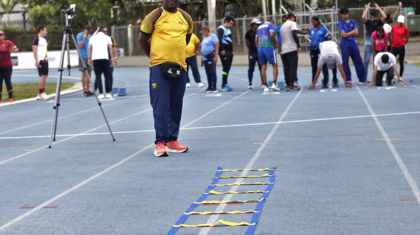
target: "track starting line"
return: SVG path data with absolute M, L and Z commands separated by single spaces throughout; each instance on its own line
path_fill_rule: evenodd
M 274 186 L 275 180 L 274 171 L 276 168 L 255 169 L 237 170 L 223 170 L 223 168 L 219 167 L 211 184 L 199 199 L 190 206 L 181 217 L 173 226 L 167 234 L 168 235 L 173 235 L 182 227 L 188 227 L 192 228 L 203 227 L 213 227 L 236 226 L 249 226 L 244 235 L 251 235 L 254 231 L 259 219 L 263 205 L 271 190 Z M 259 178 L 268 177 L 270 182 L 259 183 L 241 183 L 237 185 L 267 185 L 265 190 L 237 192 L 232 191 L 222 192 L 218 192 L 214 191 L 214 188 L 220 186 L 231 186 L 237 184 L 218 184 L 219 180 L 222 179 L 239 178 L 235 176 L 229 176 L 223 177 L 221 176 L 223 172 L 235 172 L 238 171 L 268 171 L 268 174 L 253 176 L 244 176 L 240 178 Z M 215 224 L 205 224 L 191 225 L 183 224 L 185 220 L 187 220 L 190 215 L 212 215 L 214 214 L 253 214 L 252 218 L 250 223 L 246 222 L 230 222 L 222 220 L 217 221 Z M 197 206 L 202 205 L 218 205 L 220 204 L 241 205 L 244 203 L 258 203 L 254 210 L 246 211 L 216 211 L 194 212 Z M 231 194 L 255 194 L 257 193 L 262 193 L 262 196 L 258 199 L 252 199 L 241 201 L 236 200 L 218 201 L 205 201 L 208 195 Z

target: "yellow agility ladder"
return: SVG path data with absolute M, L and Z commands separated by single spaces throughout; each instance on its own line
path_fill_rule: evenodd
M 234 226 L 249 226 L 244 235 L 252 235 L 261 213 L 262 208 L 266 199 L 274 185 L 275 180 L 274 171 L 276 168 L 253 169 L 225 170 L 219 167 L 213 180 L 213 181 L 201 197 L 188 208 L 177 222 L 173 226 L 167 234 L 168 235 L 173 235 L 182 227 L 188 228 L 207 227 Z M 183 224 L 190 215 L 212 215 L 214 214 L 253 214 L 253 216 L 250 223 L 244 222 L 230 222 L 222 220 L 217 221 L 215 224 L 203 224 L 193 225 Z M 194 212 L 197 206 L 205 204 L 216 204 L 239 203 L 251 203 L 253 202 L 257 202 L 257 206 L 254 210 L 244 211 L 224 211 L 212 212 L 208 211 L 202 212 Z M 208 195 L 231 194 L 248 194 L 250 193 L 262 193 L 262 196 L 258 199 L 253 199 L 241 201 L 236 200 L 220 201 L 205 201 Z M 265 190 L 237 192 L 232 191 L 222 192 L 217 192 L 213 189 L 218 186 L 240 186 L 242 185 L 267 185 Z M 269 177 L 269 182 L 246 183 L 222 184 L 218 184 L 219 179 L 242 178 L 261 178 L 264 177 Z M 268 171 L 268 173 L 260 176 L 235 176 L 221 177 L 222 172 L 235 172 L 237 171 Z

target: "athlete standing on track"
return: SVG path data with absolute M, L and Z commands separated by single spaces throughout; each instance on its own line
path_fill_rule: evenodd
M 371 36 L 373 32 L 377 30 L 379 26 L 383 26 L 387 17 L 386 15 L 378 5 L 376 2 L 375 5 L 376 9 L 371 10 L 370 13 L 370 20 L 367 19 L 367 14 L 370 8 L 370 3 L 368 3 L 367 7 L 362 16 L 362 19 L 365 24 L 366 28 L 365 52 L 364 57 L 364 80 L 368 79 L 367 78 L 369 63 L 373 53 Z M 380 21 L 378 15 L 380 11 L 382 18 L 381 17 Z M 373 55 L 373 58 L 375 58 L 375 55 Z
M 255 42 L 255 38 L 257 30 L 257 28 L 263 23 L 256 18 L 254 18 L 251 23 L 250 25 L 251 29 L 246 32 L 245 37 L 245 43 L 248 49 L 248 59 L 249 63 L 248 76 L 249 82 L 248 89 L 253 89 L 253 82 L 252 84 L 253 79 L 253 75 L 255 68 L 255 64 L 258 63 L 259 70 L 261 75 L 261 66 L 258 62 L 258 50 Z
M 48 65 L 47 48 L 48 44 L 46 39 L 45 38 L 47 35 L 47 28 L 44 26 L 38 26 L 38 36 L 33 39 L 32 48 L 34 54 L 36 65 L 40 77 L 39 86 L 39 92 L 37 96 L 37 99 L 47 100 L 50 98 L 45 92 L 45 81 L 48 75 Z
M 397 54 L 399 56 L 400 68 L 400 72 L 401 80 L 403 75 L 404 70 L 405 56 L 405 47 L 406 45 L 409 41 L 409 33 L 408 29 L 405 25 L 404 27 L 405 18 L 403 15 L 399 15 L 401 16 L 398 16 L 398 24 L 393 26 L 391 31 L 391 35 L 392 47 L 391 52 L 396 58 Z
M 272 64 L 273 68 L 273 83 L 271 87 L 272 90 L 278 91 L 280 90 L 277 84 L 278 69 L 277 60 L 277 56 L 275 50 L 277 43 L 275 36 L 274 24 L 273 26 L 274 21 L 270 19 L 258 27 L 255 39 L 255 44 L 257 45 L 258 53 L 258 60 L 261 67 L 261 74 L 263 81 L 263 85 L 265 85 L 264 90 L 265 92 L 269 91 L 269 87 L 267 85 L 267 77 L 266 73 L 267 67 L 267 63 Z
M 191 67 L 192 72 L 194 79 L 197 84 L 197 87 L 203 87 L 205 86 L 201 83 L 201 79 L 200 74 L 198 70 L 197 59 L 196 55 L 198 55 L 200 51 L 201 44 L 200 41 L 197 36 L 193 33 L 191 37 L 191 39 L 188 45 L 187 46 L 186 65 L 187 63 L 187 81 L 186 88 L 190 87 L 189 71 L 189 67 Z
M 208 87 L 205 92 L 212 92 L 216 93 L 217 91 L 216 85 L 217 83 L 216 65 L 219 51 L 219 41 L 217 36 L 213 33 L 211 33 L 208 26 L 203 26 L 202 28 L 203 40 L 201 44 L 202 45 L 201 50 L 202 57 L 201 60 L 201 64 L 204 65 L 207 77 L 208 83 Z
M 352 19 L 349 19 L 349 12 L 348 8 L 341 8 L 340 12 L 342 19 L 338 23 L 338 27 L 341 38 L 341 42 L 340 46 L 342 55 L 344 71 L 346 74 L 347 81 L 351 83 L 351 73 L 349 65 L 349 57 L 351 57 L 355 67 L 357 75 L 359 79 L 359 84 L 367 84 L 366 78 L 364 78 L 364 70 L 363 63 L 358 45 L 356 41 L 355 42 L 356 38 L 359 34 L 356 22 Z
M 218 28 L 217 32 L 220 46 L 219 51 L 219 55 L 221 59 L 221 62 L 223 66 L 222 77 L 223 77 L 221 91 L 231 91 L 232 89 L 228 84 L 228 76 L 232 63 L 234 54 L 233 49 L 232 34 L 230 28 L 232 28 L 234 23 L 234 19 L 229 16 L 224 19 L 224 23 L 218 27 Z
M 139 42 L 146 55 L 150 58 L 149 62 L 150 66 L 150 96 L 156 132 L 155 149 L 154 154 L 158 157 L 168 156 L 169 152 L 186 152 L 188 148 L 179 144 L 178 139 L 182 111 L 183 99 L 186 87 L 187 76 L 186 75 L 187 68 L 186 63 L 186 48 L 191 38 L 193 31 L 193 24 L 191 16 L 184 11 L 178 8 L 179 0 L 163 0 L 163 6 L 156 9 L 147 15 L 141 23 L 141 30 Z M 148 43 L 149 38 L 152 40 Z
M 4 79 L 7 89 L 7 90 L 9 97 L 9 103 L 14 101 L 13 98 L 13 89 L 11 81 L 11 77 L 13 69 L 13 65 L 12 60 L 10 54 L 12 52 L 19 52 L 18 48 L 14 45 L 14 43 L 6 39 L 4 31 L 0 31 L 0 104 L 2 101 L 1 99 L 2 95 L 3 81 Z
M 88 59 L 87 51 L 92 32 L 93 32 L 92 26 L 88 25 L 86 25 L 83 31 L 78 34 L 77 33 L 76 39 L 78 44 L 79 50 L 82 56 L 81 59 L 79 56 L 79 69 L 82 73 L 82 79 L 81 77 L 83 89 L 84 90 L 83 97 L 85 97 L 93 95 L 94 94 L 90 92 L 90 82 L 87 76 L 87 72 L 89 75 L 89 77 L 91 77 L 92 65 L 91 67 L 88 63 L 87 57 Z M 85 67 L 86 65 L 86 70 L 84 70 L 84 69 L 82 61 L 83 60 Z

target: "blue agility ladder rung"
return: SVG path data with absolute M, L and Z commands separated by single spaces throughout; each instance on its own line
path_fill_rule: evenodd
M 118 94 L 118 96 L 125 96 L 126 94 L 126 88 L 120 88 Z
M 275 179 L 274 173 L 275 167 L 272 168 L 256 169 L 228 170 L 223 170 L 223 168 L 219 167 L 212 182 L 202 196 L 188 208 L 177 222 L 173 226 L 167 234 L 168 235 L 173 235 L 182 227 L 191 227 L 195 228 L 200 227 L 209 227 L 232 226 L 249 226 L 244 235 L 252 235 L 258 222 L 261 212 L 263 206 L 265 201 L 274 185 Z M 250 223 L 244 222 L 231 222 L 220 220 L 213 224 L 202 224 L 194 225 L 182 224 L 187 220 L 190 215 L 213 215 L 215 214 L 253 214 L 252 218 Z M 208 204 L 216 204 L 239 203 L 247 203 L 250 202 L 257 202 L 257 205 L 254 210 L 246 211 L 224 211 L 212 212 L 208 211 L 204 212 L 193 212 L 199 205 Z M 262 196 L 258 199 L 254 199 L 242 201 L 233 200 L 225 201 L 205 201 L 208 195 L 229 194 L 246 194 L 248 193 L 262 193 Z M 231 191 L 223 192 L 217 192 L 213 190 L 217 186 L 240 186 L 242 185 L 267 185 L 265 190 L 238 192 Z M 259 178 L 262 177 L 269 177 L 269 182 L 245 183 L 223 184 L 218 184 L 219 179 L 230 178 Z M 228 172 L 230 171 L 268 171 L 268 173 L 262 176 L 238 177 L 228 176 L 230 177 L 221 177 L 222 172 Z
M 112 88 L 112 96 L 115 96 L 113 95 L 118 94 L 118 90 L 120 89 L 116 88 Z

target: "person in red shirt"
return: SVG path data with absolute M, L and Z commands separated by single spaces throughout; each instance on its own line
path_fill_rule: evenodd
M 391 46 L 391 52 L 396 58 L 398 54 L 399 56 L 400 67 L 400 71 L 399 73 L 401 77 L 402 78 L 404 70 L 405 56 L 405 46 L 409 41 L 409 33 L 408 29 L 404 24 L 405 20 L 405 16 L 401 15 L 399 16 L 398 17 L 398 24 L 392 27 L 390 39 L 391 38 L 392 43 Z
M 5 85 L 6 83 L 7 90 L 9 97 L 9 102 L 13 102 L 13 88 L 11 82 L 11 77 L 13 69 L 13 64 L 10 56 L 11 52 L 19 52 L 18 48 L 14 45 L 14 43 L 6 39 L 4 31 L 0 31 L 0 102 L 2 102 L 1 98 L 2 94 L 3 80 L 5 80 Z

